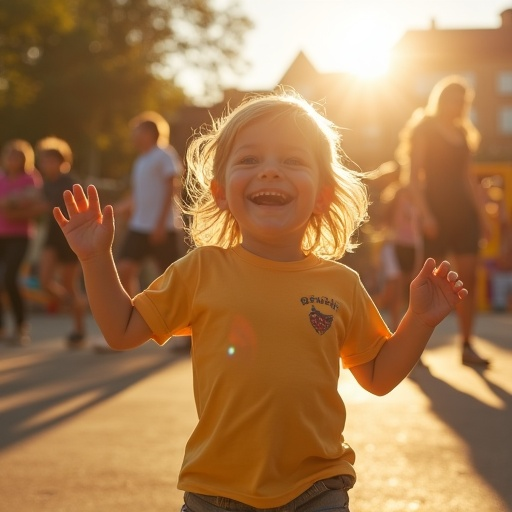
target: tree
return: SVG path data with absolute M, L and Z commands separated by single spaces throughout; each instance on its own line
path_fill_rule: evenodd
M 203 91 L 214 95 L 220 87 L 222 74 L 229 70 L 241 69 L 243 64 L 238 53 L 250 23 L 232 0 L 64 0 L 0 0 L 0 116 L 4 120 L 0 125 L 0 137 L 2 141 L 15 136 L 34 140 L 53 133 L 70 141 L 82 169 L 95 172 L 101 164 L 100 173 L 105 176 L 119 177 L 129 169 L 130 151 L 127 136 L 127 121 L 141 110 L 152 108 L 169 116 L 180 103 L 187 100 L 186 91 L 176 85 L 184 73 L 194 72 L 195 80 L 203 85 Z

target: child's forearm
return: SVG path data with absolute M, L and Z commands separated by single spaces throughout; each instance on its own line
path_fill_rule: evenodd
M 381 395 L 388 393 L 398 385 L 410 372 L 418 361 L 435 328 L 422 322 L 415 314 L 408 310 L 392 337 L 384 344 L 374 362 L 373 381 L 372 380 L 373 393 Z
M 136 313 L 129 296 L 122 286 L 120 282 L 111 251 L 91 259 L 81 262 L 86 290 L 92 313 L 106 341 L 112 348 L 120 350 L 133 348 L 145 342 L 151 335 L 149 328 L 145 329 L 143 325 L 139 322 L 138 328 L 134 330 L 133 319 Z

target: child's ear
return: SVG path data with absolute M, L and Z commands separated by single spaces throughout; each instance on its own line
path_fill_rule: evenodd
M 225 189 L 218 181 L 214 180 L 210 184 L 212 195 L 217 205 L 220 210 L 227 210 L 228 206 L 226 196 Z
M 313 213 L 316 215 L 320 215 L 326 213 L 329 209 L 332 202 L 334 198 L 334 188 L 330 186 L 322 186 L 318 192 L 315 203 Z

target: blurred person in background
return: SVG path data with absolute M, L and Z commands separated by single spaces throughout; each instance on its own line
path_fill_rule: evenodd
M 410 168 L 411 184 L 422 221 L 424 258 L 432 257 L 439 261 L 452 254 L 455 269 L 471 295 L 470 299 L 462 302 L 456 308 L 458 316 L 461 341 L 461 359 L 463 364 L 487 366 L 490 362 L 478 354 L 473 346 L 472 336 L 476 304 L 476 270 L 478 265 L 480 240 L 486 233 L 487 225 L 477 181 L 471 172 L 472 157 L 479 145 L 481 136 L 469 118 L 469 111 L 474 95 L 473 91 L 461 76 L 449 76 L 438 82 L 431 91 L 426 107 L 415 111 L 400 134 L 400 144 L 397 150 L 397 160 Z
M 169 143 L 169 124 L 159 113 L 148 111 L 137 116 L 130 122 L 133 143 L 139 154 L 133 165 L 131 177 L 131 188 L 129 196 L 115 207 L 117 214 L 129 214 L 128 230 L 119 252 L 118 263 L 119 276 L 126 290 L 132 297 L 140 291 L 139 277 L 144 261 L 150 257 L 156 264 L 158 272 L 162 272 L 180 256 L 180 218 L 176 213 L 175 200 L 180 194 L 180 185 L 183 168 L 181 161 L 176 151 Z
M 63 191 L 72 189 L 73 184 L 80 182 L 70 172 L 73 160 L 73 156 L 69 143 L 57 137 L 46 137 L 38 142 L 36 146 L 37 166 L 43 177 L 43 188 L 45 204 L 43 210 L 46 216 L 46 231 L 39 266 L 39 277 L 42 287 L 57 303 L 59 308 L 65 306 L 70 308 L 73 326 L 66 339 L 69 348 L 81 348 L 85 342 L 85 313 L 87 305 L 86 299 L 82 290 L 81 269 L 77 257 L 70 248 L 60 228 L 54 220 L 52 212 L 54 207 L 64 208 Z
M 30 239 L 33 234 L 32 220 L 38 213 L 35 208 L 40 197 L 41 178 L 34 167 L 34 152 L 32 147 L 26 140 L 16 139 L 8 142 L 4 145 L 1 153 L 0 188 L 0 292 L 6 290 L 14 318 L 14 335 L 8 338 L 5 326 L 2 301 L 0 301 L 0 338 L 8 339 L 17 345 L 27 345 L 31 342 L 26 315 L 26 305 L 21 291 L 20 280 L 20 270 L 28 249 Z
M 396 329 L 403 315 L 404 309 L 409 300 L 409 287 L 415 274 L 419 271 L 421 264 L 421 239 L 419 211 L 415 203 L 415 195 L 409 181 L 409 175 L 406 169 L 398 168 L 398 179 L 386 187 L 380 195 L 380 202 L 383 206 L 383 211 L 380 220 L 384 234 L 384 242 L 381 251 L 381 261 L 384 284 L 383 291 L 381 295 L 382 306 L 388 310 L 390 326 L 392 330 Z
M 181 220 L 176 204 L 176 199 L 180 197 L 183 168 L 179 155 L 169 141 L 170 128 L 168 123 L 158 112 L 146 111 L 133 118 L 130 123 L 133 144 L 139 154 L 132 167 L 130 192 L 127 197 L 114 206 L 117 215 L 128 217 L 127 231 L 119 251 L 117 266 L 121 283 L 130 296 L 134 297 L 141 289 L 140 277 L 143 265 L 149 259 L 154 263 L 158 273 L 162 273 L 169 265 L 180 257 L 183 238 Z M 104 340 L 99 340 L 95 347 L 97 352 L 112 352 Z M 184 348 L 190 348 L 190 340 L 188 336 Z

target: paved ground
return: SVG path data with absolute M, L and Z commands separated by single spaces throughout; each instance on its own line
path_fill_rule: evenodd
M 59 316 L 34 315 L 32 320 L 33 344 L 28 348 L 14 348 L 0 344 L 0 512 L 142 512 L 179 511 L 182 493 L 175 488 L 185 442 L 195 422 L 189 358 L 150 344 L 130 353 L 98 355 L 89 348 L 79 351 L 67 351 L 60 337 L 67 331 L 67 319 Z M 455 345 L 456 321 L 451 316 L 438 328 L 424 356 L 431 370 L 420 370 L 386 397 L 374 397 L 357 387 L 349 373 L 343 373 L 339 386 L 348 408 L 346 439 L 356 448 L 359 479 L 351 494 L 352 512 L 399 512 L 440 510 L 452 512 L 512 512 L 512 316 L 482 315 L 476 324 L 480 350 L 494 359 L 492 369 L 481 372 L 460 365 Z M 90 331 L 98 332 L 91 320 Z

